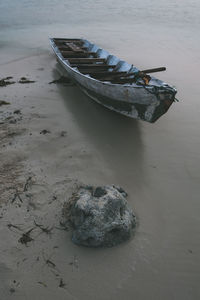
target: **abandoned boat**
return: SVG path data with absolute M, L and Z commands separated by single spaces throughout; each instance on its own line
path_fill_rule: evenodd
M 176 89 L 155 77 L 151 77 L 146 74 L 165 70 L 165 68 L 159 68 L 141 71 L 134 66 L 120 59 L 94 44 L 84 39 L 50 38 L 50 43 L 56 55 L 58 60 L 67 72 L 69 77 L 82 89 L 84 93 L 97 102 L 114 111 L 133 118 L 147 121 L 153 123 L 168 110 L 175 99 Z

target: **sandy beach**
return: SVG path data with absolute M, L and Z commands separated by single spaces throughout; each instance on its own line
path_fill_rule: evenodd
M 153 4 L 149 13 L 143 11 L 150 3 L 146 0 L 133 8 L 130 1 L 107 4 L 107 14 L 103 4 L 88 1 L 87 5 L 60 2 L 57 6 L 47 1 L 50 5 L 31 2 L 27 7 L 23 0 L 23 11 L 18 5 L 14 13 L 15 4 L 0 3 L 1 14 L 0 45 L 0 79 L 10 77 L 15 83 L 0 87 L 0 223 L 0 300 L 86 299 L 109 300 L 115 299 L 136 300 L 156 299 L 195 300 L 200 298 L 199 280 L 200 276 L 200 221 L 199 214 L 200 150 L 199 117 L 200 108 L 198 87 L 199 51 L 200 42 L 198 36 L 199 5 L 194 0 L 189 7 L 186 0 L 180 6 L 178 1 L 157 5 Z M 104 108 L 88 98 L 74 85 L 48 84 L 65 73 L 57 63 L 48 43 L 48 36 L 85 37 L 123 59 L 143 69 L 165 65 L 168 72 L 160 74 L 159 78 L 177 86 L 179 103 L 174 103 L 168 112 L 154 124 L 129 119 Z M 134 238 L 116 247 L 96 249 L 75 246 L 71 241 L 71 232 L 62 224 L 62 207 L 76 187 L 81 183 L 95 185 L 115 184 L 123 187 L 128 192 L 128 202 L 136 214 L 138 222 Z M 20 83 L 22 76 L 33 82 Z M 55 14 L 49 15 L 55 7 Z
M 70 234 L 60 225 L 63 204 L 70 196 L 74 188 L 82 182 L 88 182 L 91 170 L 96 174 L 94 179 L 90 178 L 91 184 L 104 183 L 105 177 L 109 170 L 102 160 L 101 154 L 94 150 L 83 134 L 74 123 L 73 116 L 70 112 L 66 115 L 66 107 L 62 100 L 62 90 L 72 95 L 78 93 L 81 99 L 85 97 L 74 87 L 59 87 L 54 84 L 49 84 L 53 79 L 61 77 L 59 73 L 54 71 L 55 59 L 49 52 L 49 55 L 40 55 L 22 60 L 6 65 L 3 72 L 6 78 L 11 72 L 16 83 L 2 88 L 5 100 L 11 104 L 1 106 L 1 225 L 1 239 L 2 259 L 1 268 L 3 277 L 1 282 L 3 290 L 1 290 L 2 299 L 30 299 L 37 289 L 37 299 L 55 299 L 58 295 L 60 299 L 77 299 L 68 286 L 71 279 L 75 288 L 80 275 L 80 265 L 79 248 L 70 242 Z M 31 239 L 28 243 L 20 241 L 21 236 L 32 228 Z M 21 84 L 17 82 L 23 75 L 36 82 Z M 90 257 L 88 250 L 80 250 L 86 258 L 84 264 Z M 31 65 L 35 65 L 35 70 L 29 71 Z M 50 230 L 43 230 L 34 223 Z M 74 279 L 78 274 L 78 278 L 74 282 Z M 61 267 L 64 266 L 64 274 Z

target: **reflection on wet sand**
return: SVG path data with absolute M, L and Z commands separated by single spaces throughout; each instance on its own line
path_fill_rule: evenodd
M 71 87 L 69 86 L 58 85 L 59 91 L 61 94 L 67 110 L 69 110 L 73 115 L 73 117 L 80 128 L 87 136 L 110 165 L 111 169 L 115 170 L 116 180 L 120 183 L 122 176 L 127 185 L 127 186 L 134 182 L 135 186 L 140 186 L 142 177 L 144 181 L 143 162 L 143 148 L 139 121 L 132 119 L 111 111 L 85 96 L 83 92 L 76 86 Z M 59 77 L 58 72 L 62 71 L 59 65 L 57 65 L 53 72 L 53 76 L 55 79 Z

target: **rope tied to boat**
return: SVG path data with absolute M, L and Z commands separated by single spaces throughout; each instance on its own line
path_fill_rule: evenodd
M 141 79 L 142 79 L 145 85 L 148 85 L 151 79 L 151 76 L 148 75 L 143 72 L 140 71 L 136 71 L 138 72 L 135 72 L 134 77 L 135 82 L 136 82 Z
M 161 98 L 161 94 L 167 94 L 169 98 L 169 94 L 170 96 L 170 100 L 174 102 L 179 100 L 176 97 L 175 99 L 176 91 L 174 93 L 174 89 L 172 87 L 168 86 L 148 86 L 148 87 L 145 85 L 141 84 L 147 92 L 156 96 L 158 100 L 162 100 Z

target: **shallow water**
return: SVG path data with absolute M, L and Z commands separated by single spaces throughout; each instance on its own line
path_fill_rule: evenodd
M 74 292 L 78 299 L 94 298 L 97 291 L 96 299 L 200 299 L 199 281 L 200 277 L 200 198 L 199 194 L 200 172 L 200 111 L 199 92 L 200 46 L 200 0 L 182 0 L 104 1 L 53 0 L 35 1 L 0 0 L 0 66 L 30 56 L 43 54 L 52 55 L 47 36 L 82 37 L 94 42 L 112 53 L 142 69 L 166 66 L 168 71 L 156 76 L 177 87 L 180 102 L 174 104 L 164 116 L 154 124 L 150 124 L 125 118 L 103 108 L 89 100 L 76 88 L 60 88 L 60 96 L 65 104 L 66 111 L 71 114 L 76 125 L 88 141 L 101 155 L 107 167 L 105 171 L 105 183 L 117 183 L 129 192 L 129 200 L 138 215 L 139 225 L 135 237 L 130 244 L 113 250 L 113 259 L 108 256 L 101 257 L 102 253 L 83 250 L 85 257 L 90 257 L 91 263 L 87 270 L 88 273 L 77 277 L 82 283 L 78 292 Z M 89 183 L 96 175 L 93 168 L 89 167 L 85 181 Z M 90 293 L 85 292 L 89 287 Z M 61 117 L 65 117 L 64 110 Z

